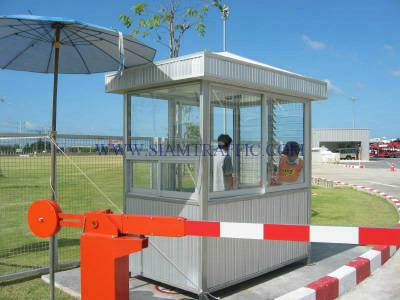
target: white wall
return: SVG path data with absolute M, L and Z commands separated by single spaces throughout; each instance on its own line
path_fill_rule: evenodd
M 361 156 L 362 160 L 369 160 L 369 141 L 370 131 L 369 129 L 351 128 L 335 128 L 321 129 L 314 128 L 312 131 L 312 147 L 319 147 L 321 142 L 344 142 L 357 141 L 361 142 Z

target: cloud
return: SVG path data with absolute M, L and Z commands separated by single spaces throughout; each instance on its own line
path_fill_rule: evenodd
M 396 77 L 400 77 L 400 69 L 395 69 L 397 70 L 393 70 L 391 73 L 392 75 Z
M 330 80 L 326 79 L 328 80 L 324 80 L 327 82 L 328 86 L 328 91 L 338 96 L 344 96 L 345 94 L 343 90 L 337 86 L 333 84 Z
M 310 48 L 314 50 L 322 50 L 328 47 L 327 46 L 325 43 L 319 41 L 313 40 L 308 36 L 307 35 L 303 35 L 302 38 L 303 42 Z
M 391 55 L 395 55 L 396 51 L 396 50 L 392 45 L 388 44 L 384 44 L 383 48 Z
M 24 121 L 23 125 L 24 127 L 24 128 L 32 130 L 35 130 L 41 127 L 39 125 L 29 121 Z

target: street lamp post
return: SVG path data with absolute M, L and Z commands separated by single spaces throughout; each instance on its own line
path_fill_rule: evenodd
M 359 100 L 355 97 L 351 97 L 350 99 L 352 102 L 352 106 L 353 122 L 353 130 L 355 127 L 355 116 L 356 112 L 355 109 L 356 101 Z
M 221 12 L 222 13 L 223 25 L 223 50 L 225 53 L 226 49 L 226 22 L 228 18 L 230 12 L 230 8 L 226 5 L 224 5 Z

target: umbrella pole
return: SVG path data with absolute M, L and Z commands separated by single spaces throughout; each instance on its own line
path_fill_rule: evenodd
M 55 48 L 54 71 L 53 93 L 52 112 L 52 129 L 50 135 L 53 141 L 51 144 L 51 196 L 52 200 L 57 200 L 56 185 L 57 166 L 56 161 L 57 150 L 55 144 L 57 136 L 56 132 L 57 128 L 57 104 L 58 82 L 59 65 L 60 45 L 60 36 L 61 26 L 55 26 L 55 41 L 53 47 Z M 57 268 L 58 263 L 57 250 L 57 242 L 56 235 L 53 235 L 50 240 L 50 246 L 49 244 L 50 254 L 49 281 L 50 295 L 49 294 L 51 300 L 55 300 L 55 272 Z

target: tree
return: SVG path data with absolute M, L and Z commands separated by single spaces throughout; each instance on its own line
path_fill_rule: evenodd
M 202 38 L 206 32 L 206 26 L 204 22 L 209 10 L 210 5 L 219 9 L 222 7 L 219 0 L 199 0 L 194 2 L 186 0 L 164 0 L 159 3 L 159 10 L 154 10 L 158 4 L 148 4 L 140 2 L 133 5 L 132 10 L 133 16 L 126 15 L 122 15 L 118 18 L 128 29 L 132 29 L 131 34 L 135 37 L 139 35 L 144 38 L 149 37 L 153 37 L 159 43 L 169 49 L 169 58 L 178 57 L 181 46 L 183 37 L 185 33 L 191 30 L 195 30 Z

